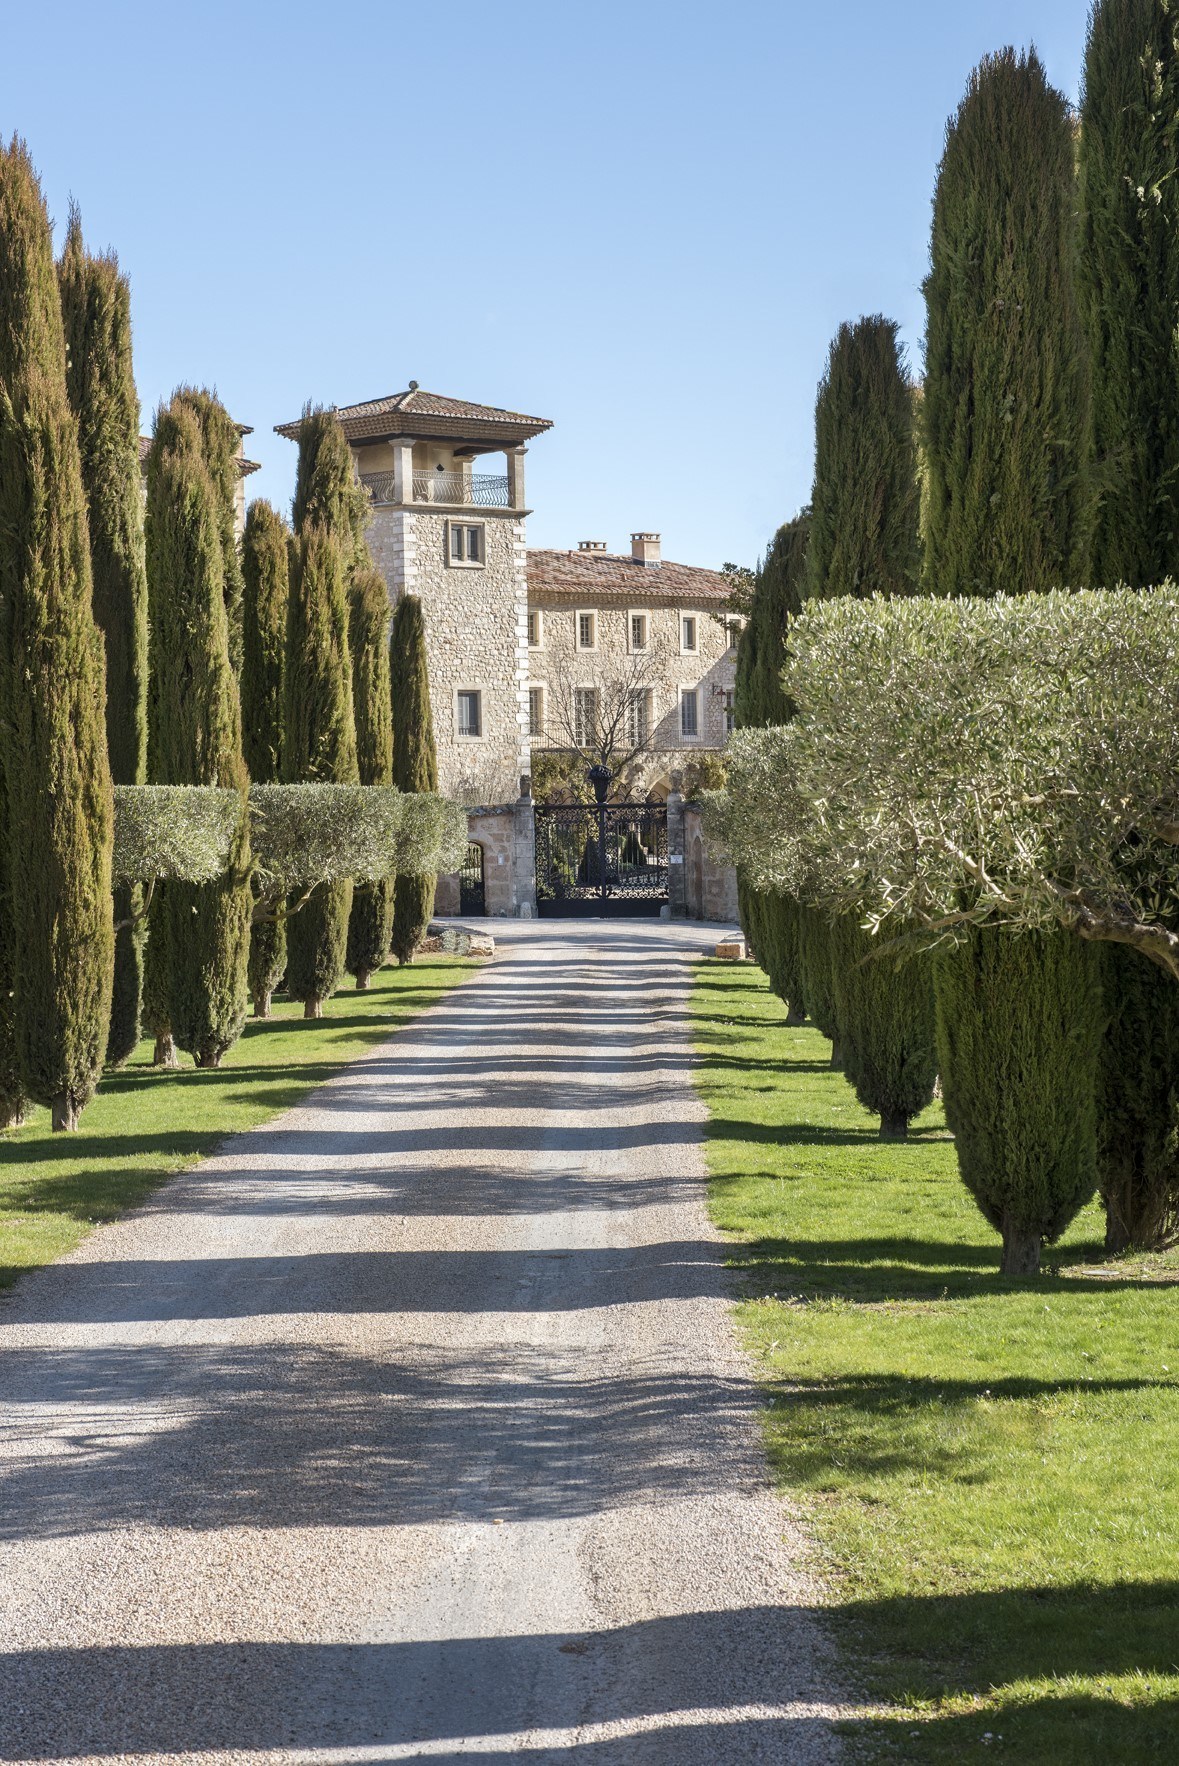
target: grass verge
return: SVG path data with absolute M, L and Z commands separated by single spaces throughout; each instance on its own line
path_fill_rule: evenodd
M 1027 1762 L 1173 1760 L 1179 1747 L 1179 1268 L 1175 1257 L 1104 1263 L 1102 1214 L 1095 1203 L 1077 1219 L 1035 1282 L 1007 1282 L 998 1275 L 998 1243 L 962 1186 L 939 1105 L 923 1114 L 908 1144 L 883 1144 L 843 1078 L 828 1069 L 829 1045 L 814 1029 L 787 1030 L 782 1007 L 754 966 L 705 963 L 699 968 L 694 1006 L 714 1218 L 743 1242 L 733 1250 L 746 1286 L 740 1321 L 770 1389 L 766 1439 L 776 1476 L 806 1514 L 828 1565 L 833 1622 L 861 1686 L 888 1710 L 851 1726 L 868 1756 L 943 1763 L 989 1751 Z
M 316 1086 L 416 1016 L 479 966 L 473 960 L 426 955 L 408 967 L 379 970 L 367 992 L 342 991 L 325 1005 L 323 1019 L 304 1021 L 300 1004 L 277 1000 L 271 1021 L 251 1021 L 219 1069 L 198 1071 L 189 1062 L 173 1073 L 151 1068 L 151 1044 L 145 1042 L 123 1069 L 105 1076 L 75 1135 L 52 1135 L 47 1110 L 36 1109 L 23 1127 L 0 1136 L 0 1290 L 28 1269 L 47 1263 L 72 1248 L 93 1224 L 113 1218 L 139 1201 L 164 1178 L 206 1157 L 226 1136 L 258 1125 L 298 1102 Z

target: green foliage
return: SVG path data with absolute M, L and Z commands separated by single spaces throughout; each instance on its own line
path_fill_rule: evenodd
M 339 544 L 346 576 L 371 565 L 363 537 L 369 520 L 367 495 L 357 480 L 350 448 L 334 410 L 308 405 L 304 408 L 299 432 L 296 488 L 293 501 L 292 522 L 297 535 L 309 521 L 327 527 Z
M 282 730 L 285 708 L 285 669 L 289 591 L 289 535 L 285 522 L 269 503 L 256 498 L 247 511 L 242 544 L 243 603 L 243 656 L 240 683 L 243 727 L 243 754 L 251 779 L 261 784 L 280 779 Z M 285 921 L 280 917 L 254 921 L 251 927 L 248 980 L 256 1016 L 267 1016 L 272 991 L 285 973 L 287 958 Z
M 1085 485 L 1086 377 L 1074 282 L 1074 128 L 1066 99 L 1049 84 L 1037 55 L 1005 50 L 980 62 L 947 132 L 934 200 L 930 271 L 925 284 L 927 323 L 923 410 L 927 492 L 925 581 L 929 593 L 939 596 L 1021 594 L 1084 582 L 1088 503 Z
M 832 1064 L 838 1068 L 842 1065 L 840 1026 L 837 1018 L 832 943 L 832 921 L 826 911 L 810 902 L 793 897 L 797 902 L 796 921 L 798 979 L 808 1015 L 832 1044 Z
M 209 883 L 167 882 L 157 894 L 150 921 L 149 970 L 155 968 L 174 1040 L 203 1066 L 215 1066 L 242 1031 L 245 1014 L 251 900 L 248 879 L 250 863 L 238 687 L 230 661 L 221 495 L 207 464 L 206 434 L 227 425 L 214 418 L 209 397 L 185 391 L 159 412 L 148 462 L 147 559 L 152 612 L 149 750 L 152 781 L 165 785 L 212 785 L 237 792 L 242 800 L 229 873 Z
M 195 416 L 199 428 L 202 455 L 213 488 L 219 535 L 223 596 L 226 614 L 229 659 L 236 677 L 241 671 L 243 639 L 242 623 L 243 581 L 236 534 L 236 506 L 241 430 L 216 395 L 203 388 L 178 387 L 169 408 L 158 413 L 156 433 L 164 445 L 171 445 L 171 416 L 186 408 Z
M 103 641 L 93 618 L 89 541 L 76 422 L 68 402 L 60 297 L 47 214 L 37 177 L 21 141 L 0 149 L 0 572 L 0 757 L 6 788 L 7 923 L 0 942 L 11 954 L 15 1043 L 23 1091 L 53 1108 L 56 1126 L 70 1128 L 97 1085 L 108 1037 L 114 961 L 111 864 L 114 810 L 106 742 Z
M 878 315 L 842 325 L 831 347 L 816 403 L 816 464 L 806 568 L 806 597 L 893 595 L 914 593 L 920 576 L 919 498 L 912 394 L 895 322 Z
M 1021 933 L 1000 927 L 981 927 L 935 961 L 938 1048 L 947 1119 L 955 1137 L 960 1172 L 988 1223 L 1003 1236 L 1003 1270 L 1014 1276 L 1038 1270 L 1042 1243 L 1054 1241 L 1096 1188 L 1095 1089 L 1103 1007 L 1097 953 L 1079 940 L 1059 934 Z
M 66 350 L 67 389 L 78 427 L 82 475 L 87 500 L 94 615 L 104 637 L 107 747 L 112 778 L 117 784 L 142 784 L 146 776 L 147 704 L 147 592 L 138 437 L 139 409 L 132 364 L 129 285 L 113 254 L 94 256 L 86 252 L 77 207 L 71 211 L 64 251 L 58 267 Z M 113 1000 L 105 1061 L 117 1067 L 138 1043 L 142 981 L 142 924 L 137 921 L 117 929 Z M 114 912 L 117 925 L 138 912 L 138 897 L 131 888 L 116 889 Z
M 933 981 L 929 959 L 922 955 L 900 964 L 884 955 L 852 917 L 845 914 L 836 921 L 832 931 L 832 984 L 834 1017 L 841 1030 L 840 1050 L 843 1069 L 861 1104 L 881 1117 L 881 1134 L 886 1138 L 904 1137 L 910 1120 L 931 1103 L 937 1074 Z
M 286 782 L 310 781 L 326 784 L 358 783 L 357 743 L 353 704 L 345 566 L 338 536 L 319 519 L 308 518 L 293 541 L 288 624 L 283 769 Z M 316 1014 L 338 986 L 344 973 L 347 932 L 352 896 L 350 879 L 321 884 L 311 901 L 288 924 L 287 991 L 303 1001 L 310 1016 Z
M 1174 980 L 1134 951 L 1111 946 L 1103 950 L 1106 1024 L 1098 1070 L 1097 1095 L 1097 1165 L 1099 1185 L 1107 1213 L 1107 1245 L 1111 1250 L 1160 1248 L 1179 1237 L 1179 989 Z
M 430 701 L 424 623 L 419 599 L 405 594 L 397 604 L 391 632 L 391 696 L 393 711 L 393 778 L 398 787 L 405 792 L 436 792 L 438 776 Z M 399 873 L 396 880 L 390 948 L 401 964 L 410 961 L 426 930 L 433 911 L 435 876 L 420 874 L 409 876 Z
M 214 881 L 229 870 L 241 822 L 241 794 L 234 787 L 154 786 L 115 786 L 114 875 L 119 881 L 148 883 L 168 879 L 194 883 Z
M 593 791 L 586 777 L 586 767 L 580 753 L 567 749 L 533 750 L 530 761 L 533 796 L 536 802 L 543 804 L 576 803 L 589 804 L 595 801 Z
M 803 510 L 796 518 L 780 527 L 758 569 L 748 617 L 738 645 L 733 713 L 737 727 L 754 727 L 787 722 L 792 714 L 791 704 L 782 691 L 780 677 L 785 661 L 786 635 L 791 621 L 801 613 L 806 579 L 806 556 L 810 526 L 810 510 Z
M 354 575 L 350 600 L 353 689 L 360 780 L 363 785 L 389 785 L 393 779 L 393 745 L 389 641 L 390 616 L 388 589 L 378 571 L 369 568 Z M 356 977 L 358 987 L 366 986 L 369 974 L 380 966 L 389 955 L 395 878 L 390 875 L 366 883 L 355 891 L 349 924 L 346 960 L 348 971 Z
M 1079 147 L 1081 233 L 1077 276 L 1092 384 L 1090 437 L 1096 491 L 1089 580 L 1097 586 L 1148 586 L 1172 577 L 1179 566 L 1179 138 L 1179 20 L 1169 0 L 1099 0 L 1091 14 L 1085 66 Z

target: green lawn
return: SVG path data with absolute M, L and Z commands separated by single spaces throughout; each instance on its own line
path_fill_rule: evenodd
M 851 1684 L 891 1709 L 854 1728 L 870 1757 L 955 1762 L 986 1748 L 1021 1762 L 1164 1761 L 1179 1758 L 1179 1295 L 1175 1257 L 1107 1265 L 1101 1261 L 1102 1215 L 1096 1204 L 1082 1213 L 1035 1283 L 1004 1282 L 997 1273 L 998 1242 L 963 1189 L 938 1105 L 925 1113 L 908 1145 L 882 1144 L 844 1079 L 828 1070 L 829 1044 L 813 1029 L 787 1030 L 782 1007 L 753 965 L 702 964 L 694 1004 L 715 1219 L 744 1242 L 733 1250 L 746 1287 L 740 1318 L 770 1391 L 766 1434 L 775 1474 L 808 1517 L 823 1556 Z
M 250 1022 L 219 1070 L 197 1071 L 186 1058 L 180 1071 L 165 1073 L 150 1068 L 151 1045 L 145 1042 L 123 1070 L 107 1076 L 73 1136 L 51 1134 L 48 1111 L 37 1109 L 23 1128 L 0 1136 L 0 1288 L 70 1249 L 95 1222 L 111 1219 L 144 1197 L 161 1179 L 206 1157 L 226 1135 L 258 1125 L 301 1100 L 308 1091 L 421 1012 L 479 965 L 474 960 L 425 956 L 409 967 L 380 970 L 366 993 L 355 993 L 350 983 L 327 1004 L 321 1021 L 304 1021 L 301 1006 L 279 999 L 270 1022 Z

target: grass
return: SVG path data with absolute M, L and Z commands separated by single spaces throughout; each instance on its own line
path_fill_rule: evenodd
M 96 1222 L 112 1219 L 141 1200 L 166 1177 L 205 1158 L 227 1136 L 267 1121 L 434 1003 L 477 966 L 470 960 L 425 956 L 408 967 L 379 970 L 367 992 L 341 991 L 326 1005 L 323 1019 L 305 1022 L 300 1004 L 278 1000 L 271 1021 L 251 1021 L 218 1070 L 197 1071 L 187 1060 L 178 1072 L 160 1072 L 150 1067 L 151 1045 L 145 1042 L 122 1070 L 107 1075 L 73 1136 L 51 1134 L 48 1111 L 35 1109 L 25 1125 L 0 1137 L 0 1290 L 29 1269 L 46 1263 L 72 1248 Z
M 733 1258 L 743 1271 L 742 1325 L 768 1385 L 767 1442 L 775 1474 L 806 1515 L 827 1569 L 834 1628 L 876 1713 L 849 1726 L 870 1758 L 955 1762 L 985 1749 L 1026 1762 L 1173 1760 L 1179 1752 L 1179 1271 L 1175 1256 L 1105 1263 L 1101 1208 L 1090 1205 L 1048 1255 L 1046 1274 L 1031 1282 L 999 1277 L 997 1240 L 962 1187 L 939 1105 L 930 1107 L 907 1144 L 883 1144 L 843 1078 L 828 1069 L 829 1044 L 810 1028 L 787 1030 L 782 1007 L 754 966 L 703 963 L 693 1003 L 716 1221 L 741 1239 Z

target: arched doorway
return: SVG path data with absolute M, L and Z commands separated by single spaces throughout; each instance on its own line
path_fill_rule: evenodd
M 469 842 L 464 861 L 459 873 L 460 897 L 460 914 L 464 916 L 482 916 L 486 914 L 486 897 L 484 871 L 484 848 L 479 842 Z

